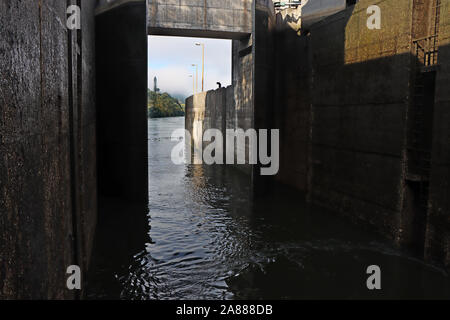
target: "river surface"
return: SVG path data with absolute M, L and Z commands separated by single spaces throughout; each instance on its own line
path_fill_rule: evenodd
M 302 195 L 293 190 L 280 186 L 277 193 L 263 199 L 253 199 L 249 178 L 236 169 L 224 166 L 174 165 L 171 160 L 171 150 L 177 143 L 169 139 L 175 129 L 184 128 L 184 118 L 167 118 L 163 119 L 149 119 L 149 215 L 136 218 L 136 213 L 125 204 L 108 200 L 101 206 L 100 225 L 103 215 L 118 218 L 103 225 L 96 241 L 93 262 L 88 282 L 88 298 L 93 299 L 272 299 L 350 299 L 450 298 L 450 279 L 443 270 L 427 264 L 403 251 L 399 251 L 375 235 L 324 209 L 307 206 Z M 372 264 L 381 268 L 381 290 L 368 290 L 366 282 L 369 276 L 366 271 Z

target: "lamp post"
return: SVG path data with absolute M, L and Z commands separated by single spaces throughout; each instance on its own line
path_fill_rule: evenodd
M 204 87 L 205 73 L 205 44 L 203 43 L 198 43 L 194 44 L 197 46 L 201 46 L 202 48 L 202 92 L 204 91 Z
M 196 90 L 194 91 L 198 92 L 198 65 L 196 64 L 192 64 L 192 66 L 196 68 Z

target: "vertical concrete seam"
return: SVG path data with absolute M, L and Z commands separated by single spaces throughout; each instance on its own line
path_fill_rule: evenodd
M 41 89 L 40 93 L 41 97 L 40 105 L 41 107 L 41 111 L 43 108 L 44 86 L 43 79 L 44 68 L 43 67 L 43 47 L 42 42 L 43 44 L 42 35 L 42 0 L 39 0 L 38 4 L 39 10 L 39 49 L 40 69 L 40 83 Z
M 152 20 L 151 25 L 154 27 L 156 27 L 157 17 L 156 19 L 158 12 L 158 3 L 157 1 L 153 1 L 152 6 Z M 148 8 L 148 4 L 147 2 L 147 6 Z M 148 22 L 148 19 L 147 20 Z
M 43 21 L 42 0 L 39 0 L 38 4 L 39 14 L 39 54 L 40 76 L 40 111 L 43 112 L 44 106 L 44 73 L 43 50 L 43 40 L 42 33 Z M 43 215 L 44 227 L 44 231 L 43 229 L 44 235 L 46 251 L 48 248 L 48 240 L 46 230 L 48 223 L 47 215 L 44 209 Z M 49 279 L 49 272 L 48 267 L 50 256 L 51 255 L 47 255 L 46 263 L 47 263 L 46 277 Z M 47 298 L 50 298 L 49 286 L 47 286 Z M 41 139 L 40 143 L 40 147 L 43 148 L 43 140 Z
M 307 202 L 314 202 L 313 187 L 314 169 L 313 162 L 314 158 L 313 153 L 314 119 L 314 103 L 313 99 L 314 77 L 314 70 L 313 51 L 311 38 L 308 37 L 306 43 L 307 41 L 307 58 L 309 62 L 309 71 L 310 73 L 308 81 L 309 91 L 309 123 L 308 140 L 308 144 L 307 177 L 307 191 L 306 196 Z
M 207 27 L 207 0 L 204 0 L 204 18 L 203 16 L 204 20 L 204 29 L 208 28 Z
M 409 38 L 408 43 L 410 55 L 410 58 L 408 70 L 408 94 L 405 100 L 406 109 L 404 118 L 403 141 L 401 160 L 401 168 L 399 186 L 399 194 L 397 206 L 396 229 L 393 235 L 395 245 L 401 246 L 403 242 L 403 235 L 404 209 L 405 194 L 406 190 L 407 166 L 408 159 L 407 150 L 408 138 L 409 116 L 411 106 L 412 82 L 412 75 L 411 66 L 413 62 L 412 53 L 413 30 L 414 22 L 414 12 L 415 2 L 412 0 L 410 9 L 411 13 Z M 398 49 L 397 42 L 396 44 L 396 53 Z
M 426 222 L 424 238 L 424 253 L 424 259 L 428 260 L 432 260 L 432 255 L 430 252 L 432 245 L 430 242 L 433 236 L 432 225 L 433 225 L 432 218 L 434 207 L 433 198 L 431 192 L 433 185 L 432 177 L 431 175 L 433 168 L 434 131 L 430 134 L 432 135 L 431 150 L 430 159 L 431 163 L 430 165 L 429 182 L 428 199 L 428 203 L 426 215 Z M 433 0 L 434 8 L 433 7 L 430 13 L 433 18 L 432 23 L 430 23 L 430 26 L 433 30 L 432 34 L 436 35 L 435 42 L 437 53 L 437 64 L 439 64 L 439 38 L 440 20 L 441 9 L 440 11 L 441 1 L 439 0 Z M 435 76 L 434 99 L 434 107 L 436 103 L 437 95 L 437 73 Z M 446 260 L 448 261 L 450 256 L 450 252 L 447 248 L 447 258 L 444 258 L 444 264 L 446 264 Z M 444 252 L 444 256 L 446 250 L 443 246 Z M 450 243 L 448 240 L 446 244 Z M 435 116 L 433 114 L 433 119 Z
M 72 31 L 68 30 L 67 32 L 68 50 L 68 82 L 69 110 L 69 141 L 70 149 L 69 153 L 70 179 L 70 189 L 72 217 L 72 227 L 71 225 L 72 235 L 71 239 L 72 245 L 72 260 L 75 265 L 79 265 L 78 253 L 79 249 L 77 241 L 78 241 L 77 218 L 77 210 L 75 173 L 76 173 L 74 158 L 76 153 L 74 139 L 74 95 L 73 84 L 74 86 L 73 77 L 73 42 Z M 67 6 L 72 5 L 72 0 L 67 0 Z M 79 293 L 75 292 L 75 299 L 79 299 Z
M 82 75 L 83 55 L 82 56 L 83 50 L 82 33 L 83 27 L 75 32 L 77 32 L 77 138 L 77 146 L 78 146 L 76 155 L 77 157 L 77 165 L 82 163 L 82 130 L 83 126 L 82 119 L 83 95 L 83 79 Z M 79 211 L 78 209 L 79 216 L 77 220 L 78 233 L 79 253 L 79 261 L 82 265 L 82 270 L 85 271 L 87 267 L 85 242 L 84 227 L 85 223 L 83 214 L 81 186 L 83 182 L 83 174 L 82 170 L 76 170 L 77 176 L 76 192 L 79 205 Z M 77 6 L 82 10 L 82 0 L 77 0 Z M 80 18 L 82 20 L 82 14 Z

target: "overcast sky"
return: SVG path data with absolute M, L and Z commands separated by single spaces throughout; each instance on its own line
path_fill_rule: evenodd
M 223 87 L 231 84 L 231 41 L 227 40 L 196 38 L 176 37 L 154 36 L 149 36 L 148 47 L 148 87 L 153 90 L 153 79 L 156 75 L 158 79 L 158 86 L 162 92 L 167 92 L 171 94 L 182 94 L 186 96 L 192 95 L 193 87 L 193 82 L 189 75 L 195 74 L 195 68 L 190 65 L 194 64 L 198 64 L 198 81 L 199 91 L 201 91 L 201 76 L 202 54 L 201 47 L 195 45 L 196 42 L 205 43 L 205 91 L 217 88 L 217 82 L 221 82 Z

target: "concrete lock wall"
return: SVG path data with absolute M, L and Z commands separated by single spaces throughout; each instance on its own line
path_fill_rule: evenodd
M 29 0 L 23 1 L 3 0 L 0 4 L 0 20 L 2 24 L 0 33 L 0 126 L 0 299 L 52 299 L 75 298 L 75 293 L 66 289 L 66 268 L 73 264 L 79 264 L 84 274 L 88 266 L 96 217 L 96 164 L 94 60 L 94 10 L 92 1 Z M 70 31 L 66 28 L 67 8 L 71 3 L 83 6 L 81 32 Z
M 426 238 L 425 251 L 427 258 L 438 261 L 442 261 L 448 266 L 450 266 L 450 157 L 450 130 L 449 126 L 450 120 L 450 1 L 441 1 L 440 13 L 439 36 L 438 68 L 436 76 L 436 91 L 434 112 L 432 164 L 430 182 L 430 197 L 427 229 L 426 230 Z
M 379 4 L 386 14 L 383 18 L 385 25 L 376 34 L 366 27 L 368 1 L 360 1 L 356 6 L 352 6 L 310 27 L 310 35 L 299 37 L 296 29 L 291 29 L 289 16 L 278 15 L 278 27 L 276 32 L 277 70 L 276 103 L 275 122 L 281 129 L 281 162 L 278 180 L 308 192 L 312 201 L 369 224 L 391 238 L 395 238 L 400 210 L 399 197 L 401 186 L 403 135 L 409 90 L 409 30 L 411 26 L 409 5 L 406 0 L 398 4 L 396 9 L 384 10 L 394 4 L 386 0 Z M 393 17 L 387 17 L 389 11 Z M 391 25 L 394 19 L 396 26 Z
M 413 51 L 413 40 L 429 34 L 433 26 L 430 9 L 423 0 L 364 0 L 311 26 L 308 33 L 298 37 L 294 15 L 276 15 L 271 0 L 211 1 L 102 0 L 94 18 L 94 0 L 26 0 L 22 1 L 4 0 L 0 2 L 0 63 L 0 298 L 75 298 L 78 294 L 66 289 L 66 268 L 74 263 L 81 266 L 83 274 L 87 271 L 97 217 L 97 160 L 100 195 L 126 199 L 146 205 L 148 197 L 147 154 L 147 43 L 147 34 L 182 35 L 233 38 L 233 83 L 230 87 L 196 95 L 187 99 L 186 128 L 193 132 L 215 127 L 220 129 L 279 128 L 281 132 L 280 170 L 275 179 L 307 193 L 310 200 L 375 229 L 398 244 L 413 245 L 428 259 L 450 265 L 449 188 L 450 170 L 449 91 L 450 51 L 449 1 L 441 1 L 438 64 L 429 68 L 417 68 L 419 60 Z M 418 77 L 435 75 L 430 171 L 429 176 L 411 175 L 410 134 Z M 65 25 L 67 7 L 70 3 L 82 6 L 82 31 L 68 31 Z M 382 30 L 369 30 L 366 26 L 368 6 L 376 4 L 382 9 Z M 418 182 L 429 187 L 424 209 L 411 208 L 417 202 L 409 184 Z M 270 192 L 271 178 L 262 180 L 255 166 L 237 166 L 251 176 L 254 184 L 266 192 Z
M 275 179 L 279 182 L 292 186 L 304 192 L 308 191 L 308 184 L 311 119 L 311 98 L 312 72 L 309 51 L 310 37 L 299 37 L 297 33 L 298 29 L 297 25 L 292 23 L 291 15 L 296 16 L 296 11 L 288 10 L 277 14 L 277 25 L 274 34 L 276 48 L 274 62 L 275 68 L 274 105 L 273 128 L 280 128 L 280 166 L 279 171 Z
M 404 137 L 408 104 L 411 56 L 409 52 L 411 44 L 410 35 L 412 16 L 412 1 L 371 1 L 361 0 L 355 5 L 318 23 L 311 27 L 310 46 L 311 65 L 313 74 L 311 94 L 311 156 L 309 193 L 313 201 L 368 224 L 391 239 L 399 238 L 402 187 L 403 183 L 403 159 Z M 367 16 L 366 9 L 373 4 L 379 5 L 383 14 L 383 27 L 379 30 L 371 30 L 366 27 Z
M 254 129 L 269 129 L 274 128 L 273 122 L 274 118 L 274 80 L 275 70 L 274 59 L 275 55 L 273 34 L 276 24 L 276 18 L 272 0 L 257 0 L 255 3 L 254 24 L 253 29 L 254 48 L 253 55 L 253 87 L 252 91 L 253 95 L 253 112 L 254 116 L 253 125 Z M 254 191 L 256 195 L 261 196 L 270 193 L 270 188 L 273 178 L 272 176 L 261 176 L 260 171 L 260 165 L 253 165 L 253 177 Z
M 394 2 L 384 1 L 379 3 L 383 16 L 383 27 L 376 35 L 363 26 L 366 18 L 365 9 L 371 3 L 361 0 L 354 8 L 345 29 L 345 66 L 332 73 L 325 57 L 321 52 L 325 38 L 320 38 L 322 27 L 324 35 L 333 32 L 326 29 L 327 21 L 312 28 L 311 33 L 312 69 L 314 73 L 312 95 L 312 146 L 310 195 L 315 202 L 335 208 L 371 225 L 380 232 L 400 244 L 414 247 L 418 254 L 448 265 L 448 225 L 443 224 L 433 238 L 429 219 L 434 216 L 430 205 L 433 201 L 425 203 L 425 209 L 416 209 L 419 195 L 410 193 L 411 178 L 410 131 L 415 129 L 410 127 L 414 111 L 413 107 L 419 100 L 414 83 L 421 71 L 415 67 L 418 57 L 411 54 L 412 40 L 424 34 L 413 28 L 414 16 L 420 9 L 417 5 L 421 2 L 398 1 Z M 448 35 L 439 33 L 444 54 L 439 56 L 437 80 L 435 119 L 441 119 L 445 113 L 444 108 L 439 109 L 445 99 L 442 88 L 447 76 L 445 67 L 448 62 L 445 56 L 445 42 Z M 431 193 L 422 195 L 431 199 L 441 191 L 447 194 L 449 190 L 446 185 L 431 178 L 430 185 Z M 434 131 L 435 143 L 442 145 L 448 140 L 446 133 Z M 432 153 L 438 160 L 432 158 L 431 172 L 439 171 L 439 159 L 435 145 Z M 425 18 L 418 23 L 432 29 L 435 25 Z M 447 205 L 441 198 L 437 207 L 441 209 Z M 441 23 L 445 31 L 446 18 L 441 14 Z M 425 187 L 428 183 L 428 176 L 421 183 Z M 428 239 L 437 239 L 434 246 Z M 429 109 L 434 106 L 430 103 L 424 106 Z M 444 214 L 441 223 L 449 216 Z
M 186 109 L 185 126 L 186 130 L 190 132 L 191 136 L 190 146 L 193 160 L 202 158 L 195 157 L 194 150 L 203 150 L 211 142 L 203 142 L 203 136 L 206 130 L 211 129 L 217 129 L 222 132 L 224 140 L 224 150 L 226 150 L 226 130 L 230 129 L 234 130 L 240 128 L 243 122 L 250 122 L 253 117 L 249 119 L 239 118 L 237 114 L 235 95 L 235 89 L 232 85 L 227 87 L 200 93 L 186 99 Z M 235 165 L 236 168 L 249 175 L 252 173 L 252 166 L 246 164 L 241 165 Z M 234 163 L 237 164 L 237 154 L 239 151 L 237 143 L 234 144 Z M 246 140 L 245 148 L 243 151 L 248 152 L 248 141 Z
M 234 102 L 235 106 L 227 119 L 227 129 L 233 129 L 240 128 L 246 130 L 254 127 L 253 106 L 253 87 L 254 71 L 253 67 L 254 55 L 254 39 L 252 35 L 240 40 L 234 40 L 232 43 L 232 81 Z M 247 166 L 238 166 L 246 173 L 251 175 L 251 167 Z
M 227 87 L 200 93 L 186 99 L 186 107 L 185 128 L 191 133 L 191 139 L 190 144 L 192 154 L 194 158 L 194 149 L 203 150 L 210 142 L 203 142 L 203 136 L 206 130 L 211 129 L 217 129 L 221 131 L 225 137 L 226 128 L 235 128 L 234 90 L 232 86 Z M 225 143 L 224 150 L 227 147 Z M 199 159 L 198 157 L 192 159 Z
M 118 0 L 100 5 L 97 9 L 96 21 L 97 83 L 98 112 L 97 116 L 98 130 L 99 186 L 99 193 L 102 198 L 112 197 L 136 203 L 144 207 L 148 206 L 148 191 L 147 92 L 147 54 L 146 1 L 130 1 Z
M 309 35 L 298 37 L 298 24 L 294 23 L 296 10 L 278 14 L 275 34 L 276 78 L 274 123 L 281 133 L 280 168 L 277 180 L 307 192 L 310 200 L 370 226 L 399 244 L 416 247 L 419 254 L 441 263 L 449 264 L 448 166 L 449 158 L 447 153 L 449 137 L 447 126 L 448 84 L 448 2 L 442 2 L 439 32 L 439 60 L 436 69 L 436 89 L 429 201 L 423 212 L 423 219 L 410 205 L 418 200 L 410 196 L 409 185 L 410 157 L 408 153 L 413 107 L 417 102 L 414 84 L 421 70 L 415 67 L 418 61 L 413 51 L 413 40 L 434 33 L 433 1 L 362 1 L 311 26 Z M 367 7 L 373 4 L 380 6 L 382 14 L 382 30 L 370 30 L 366 27 Z M 426 108 L 434 108 L 430 103 Z
M 148 0 L 148 6 L 149 10 L 148 21 L 149 34 L 175 35 L 210 37 L 233 38 L 238 38 L 252 32 L 252 0 L 164 0 Z
M 199 127 L 198 123 L 202 123 L 203 132 L 212 125 L 221 125 L 222 131 L 225 135 L 226 129 L 264 129 L 271 128 L 272 114 L 273 90 L 268 90 L 273 84 L 273 76 L 274 72 L 273 61 L 274 56 L 272 30 L 275 26 L 275 16 L 272 0 L 255 0 L 252 5 L 252 24 L 250 33 L 238 39 L 234 39 L 232 43 L 232 85 L 225 90 L 221 89 L 195 95 L 186 99 L 186 127 L 194 137 L 194 145 L 198 145 L 199 138 L 194 126 L 193 121 L 197 123 L 195 127 Z M 254 178 L 254 185 L 261 186 L 263 192 L 267 183 L 259 177 L 258 167 L 247 164 L 235 167 Z M 248 155 L 249 149 L 249 142 L 246 138 L 245 149 L 245 154 Z M 238 153 L 235 149 L 235 158 Z M 257 171 L 257 176 L 252 173 Z M 211 105 L 213 110 L 208 109 Z M 223 114 L 218 111 L 222 110 Z

